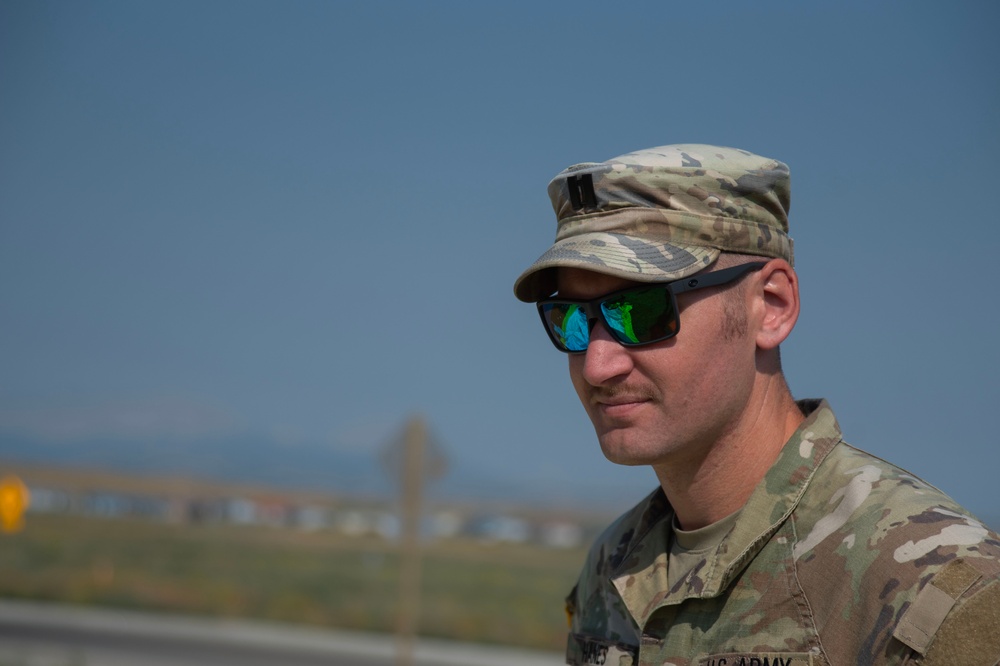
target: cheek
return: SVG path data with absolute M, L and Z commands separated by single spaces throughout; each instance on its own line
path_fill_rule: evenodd
M 724 402 L 736 396 L 746 393 L 752 384 L 755 369 L 753 351 L 748 351 L 740 341 L 729 341 L 718 335 L 713 344 L 699 350 L 697 357 L 699 362 L 685 368 L 684 374 L 692 396 L 708 405 L 713 403 Z

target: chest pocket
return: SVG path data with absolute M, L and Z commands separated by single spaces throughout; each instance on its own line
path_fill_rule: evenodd
M 570 634 L 568 638 L 566 656 L 566 663 L 572 666 L 587 666 L 591 665 L 604 666 L 635 666 L 638 662 L 638 648 L 636 647 L 578 634 Z

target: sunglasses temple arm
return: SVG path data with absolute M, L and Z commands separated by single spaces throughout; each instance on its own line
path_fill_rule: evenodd
M 755 262 L 741 265 L 680 280 L 670 284 L 670 289 L 674 295 L 692 290 L 727 284 L 747 273 L 761 269 L 768 262 Z

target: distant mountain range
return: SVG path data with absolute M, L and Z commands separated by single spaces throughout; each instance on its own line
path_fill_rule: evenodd
M 317 444 L 282 444 L 267 436 L 250 434 L 230 435 L 207 438 L 171 438 L 132 440 L 113 438 L 95 438 L 67 441 L 53 441 L 0 431 L 0 459 L 30 463 L 105 469 L 119 472 L 188 477 L 342 495 L 373 497 L 390 497 L 396 494 L 396 483 L 375 452 L 345 451 Z M 581 507 L 599 505 L 606 499 L 581 489 L 576 497 L 562 488 L 525 487 L 523 480 L 499 477 L 489 470 L 477 470 L 459 466 L 452 460 L 453 468 L 440 478 L 429 483 L 429 495 L 445 499 L 536 502 L 558 497 L 561 502 L 578 502 Z
M 107 438 L 99 438 L 74 441 L 49 441 L 0 432 L 0 457 L 30 462 L 113 469 L 119 471 L 202 477 L 299 489 L 349 494 L 381 494 L 390 490 L 390 479 L 378 466 L 378 461 L 369 457 L 316 446 L 283 446 L 265 437 L 250 435 L 239 435 L 205 439 L 169 439 L 138 441 Z

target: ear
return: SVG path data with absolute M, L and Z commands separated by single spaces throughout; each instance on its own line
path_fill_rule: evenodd
M 799 290 L 797 276 L 791 265 L 783 259 L 773 259 L 759 272 L 758 283 L 762 286 L 758 294 L 762 295 L 763 313 L 756 334 L 756 344 L 759 349 L 768 350 L 776 348 L 788 337 L 795 325 L 800 311 Z

